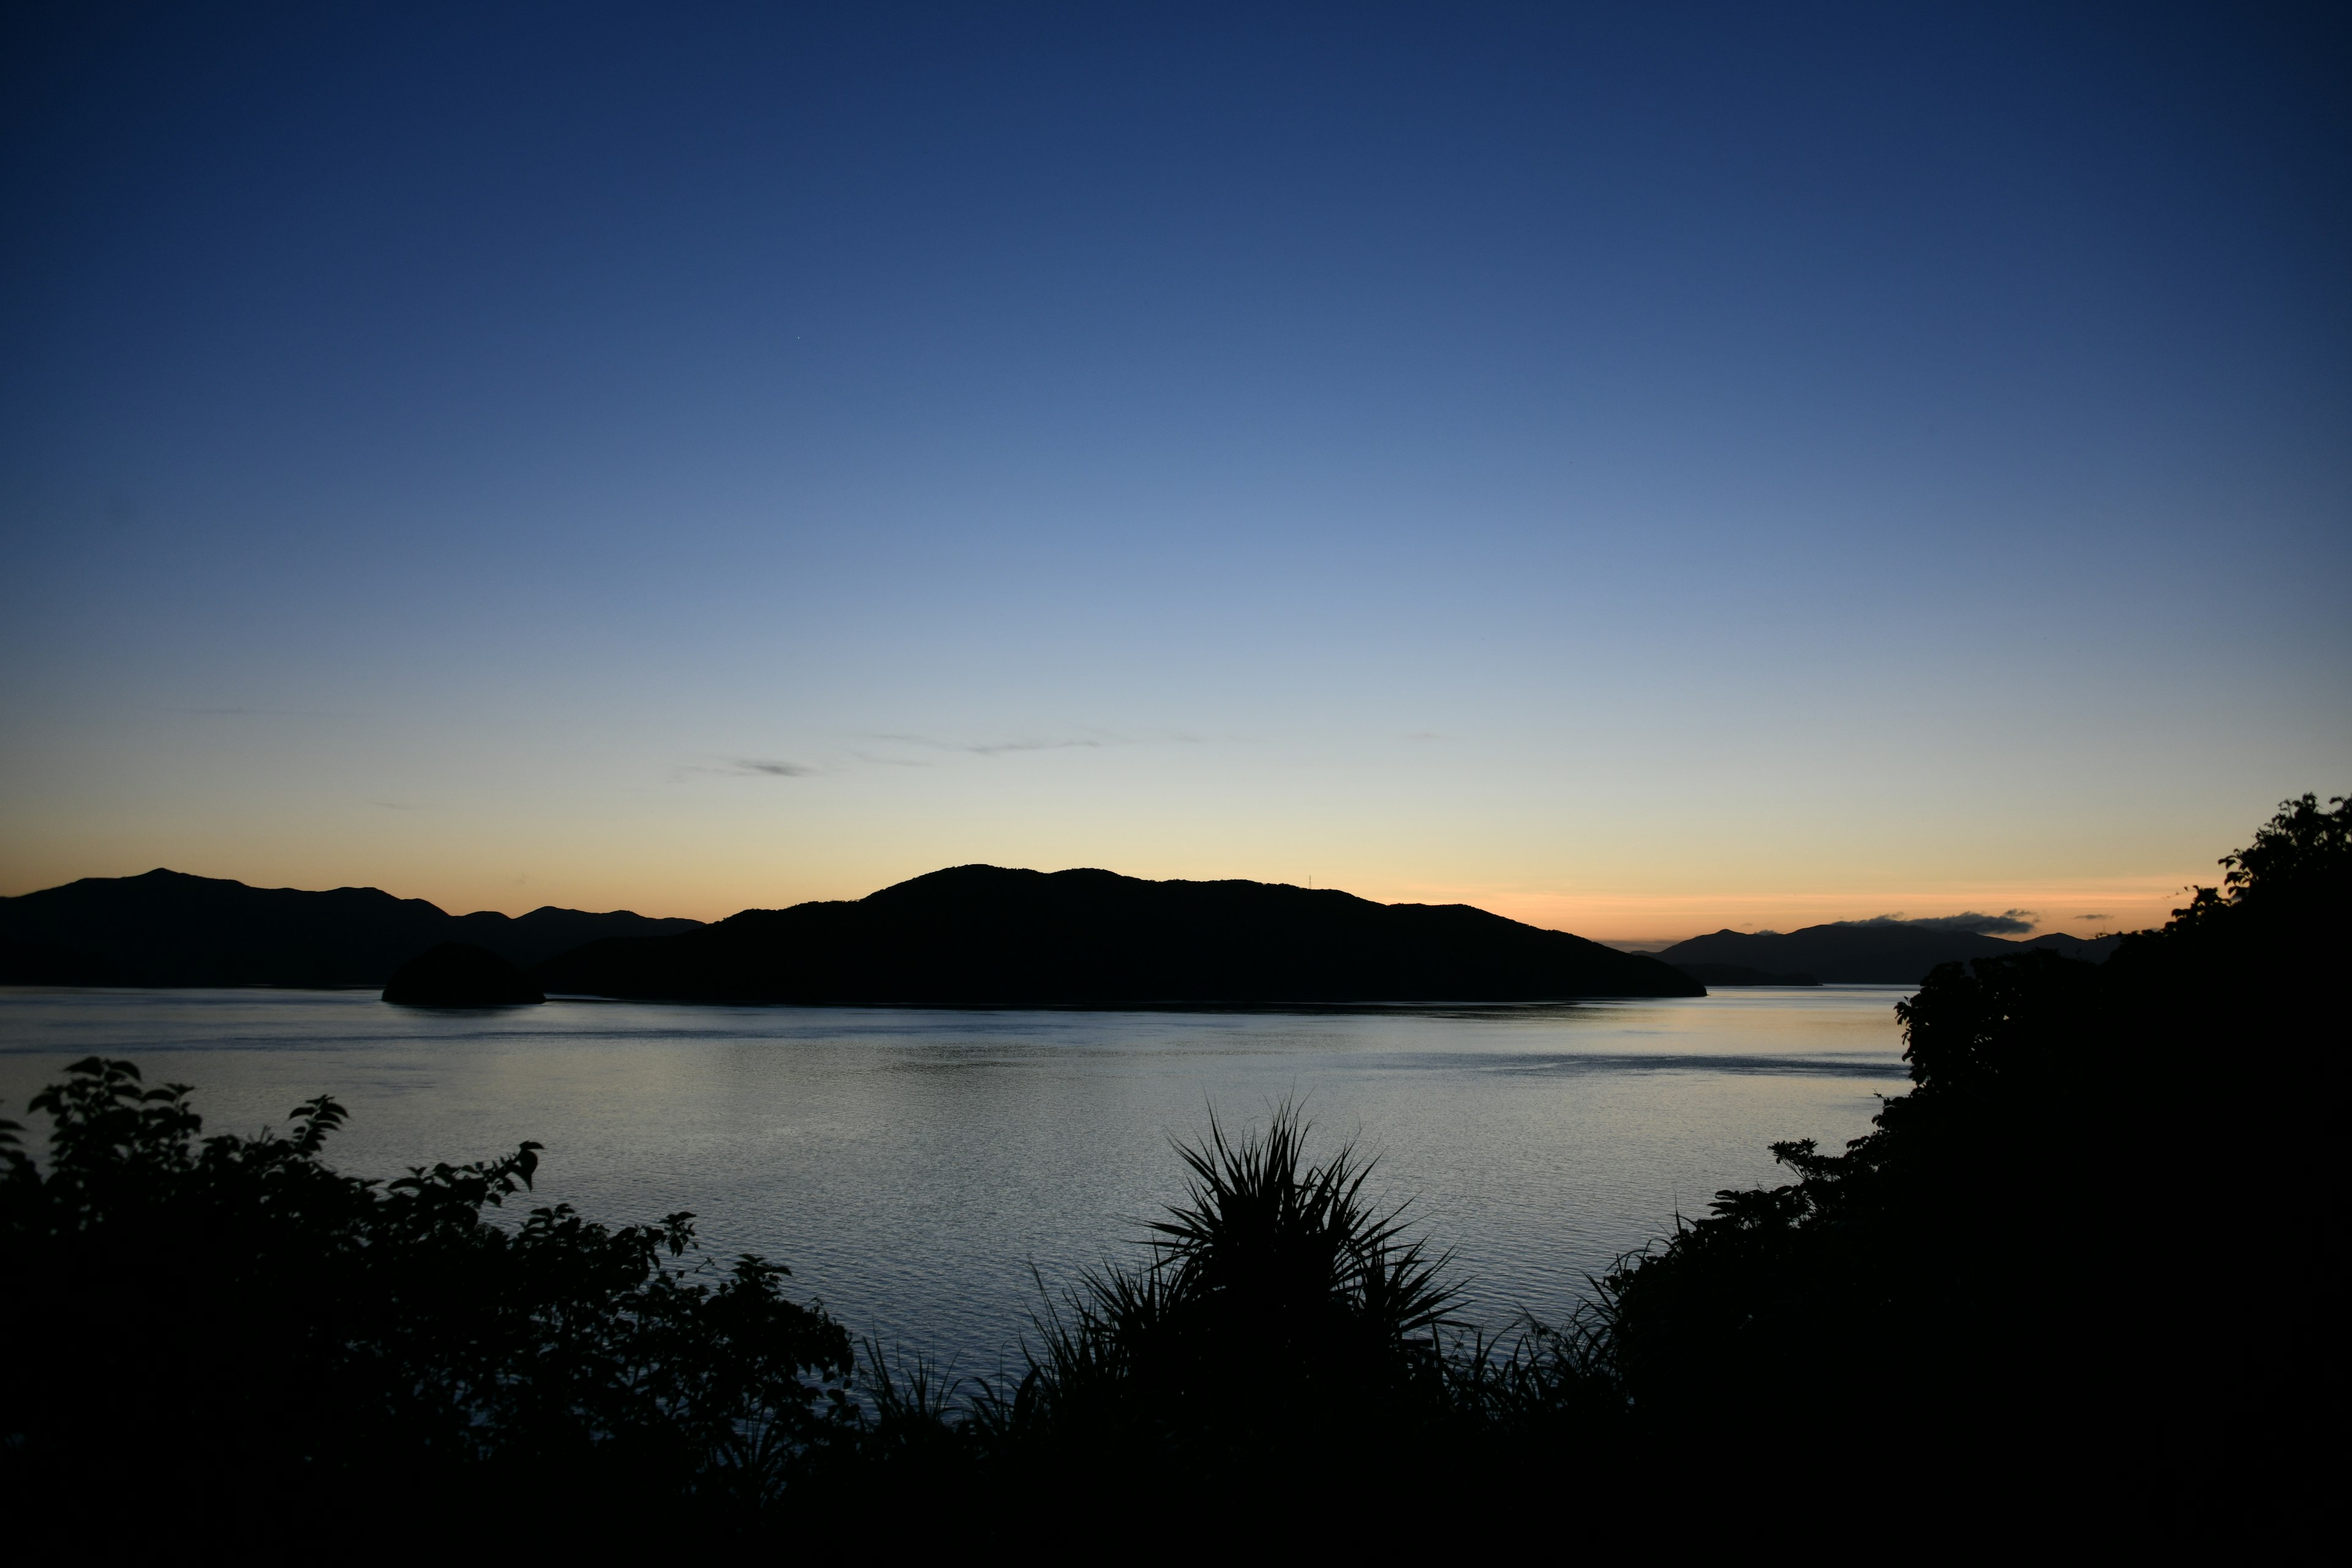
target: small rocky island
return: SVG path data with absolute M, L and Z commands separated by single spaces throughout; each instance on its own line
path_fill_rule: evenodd
M 1722 963 L 1682 963 L 1674 966 L 1709 987 L 1821 987 L 1822 982 L 1811 974 L 1803 973 L 1773 973 L 1746 965 Z
M 402 964 L 385 986 L 381 998 L 387 1003 L 423 1007 L 467 1008 L 545 1003 L 545 994 L 525 973 L 504 957 L 484 947 L 446 941 Z

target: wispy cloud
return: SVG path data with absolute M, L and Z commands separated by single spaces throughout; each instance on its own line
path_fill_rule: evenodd
M 1099 749 L 1105 742 L 1094 739 L 1079 738 L 1076 739 L 1031 739 L 972 744 L 959 748 L 976 755 L 993 756 L 1018 752 L 1068 749 Z
M 2074 918 L 2079 921 L 2089 922 L 2096 922 L 2107 921 L 2114 917 L 2105 913 L 2093 913 L 2080 915 Z
M 719 765 L 688 764 L 674 768 L 672 776 L 675 782 L 693 775 L 759 778 L 795 778 L 812 775 L 824 771 L 816 767 L 776 759 L 740 758 L 730 760 Z
M 1997 915 L 1969 911 L 1948 916 L 1910 918 L 1899 913 L 1883 915 L 1867 919 L 1830 922 L 1836 925 L 1852 927 L 1900 926 L 1954 932 L 1990 935 L 2020 935 L 2032 930 L 2036 918 L 2033 911 L 2013 908 Z
M 1034 737 L 986 742 L 951 742 L 917 734 L 897 733 L 877 733 L 871 738 L 940 751 L 990 757 L 1015 753 L 1069 749 L 1094 749 L 1134 743 L 1120 736 Z
M 940 765 L 947 757 L 961 755 L 986 758 L 1067 750 L 1095 750 L 1144 744 L 1148 740 L 1108 732 L 1026 736 L 973 741 L 950 740 L 929 735 L 904 732 L 867 732 L 863 739 L 914 748 L 937 754 L 932 759 L 898 754 L 884 750 L 853 749 L 826 763 L 813 764 L 775 758 L 737 757 L 718 763 L 683 764 L 673 769 L 673 778 L 681 781 L 690 776 L 797 778 L 840 772 L 853 764 L 902 768 L 928 768 Z M 1157 738 L 1171 743 L 1199 744 L 1200 737 L 1181 734 Z

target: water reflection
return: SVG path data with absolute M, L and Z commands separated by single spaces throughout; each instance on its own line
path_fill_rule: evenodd
M 1210 1112 L 1247 1122 L 1285 1095 L 1302 1099 L 1318 1127 L 1381 1155 L 1374 1184 L 1402 1198 L 1473 1279 L 1473 1305 L 1491 1321 L 1524 1310 L 1557 1318 L 1613 1255 L 1646 1240 L 1722 1186 L 1770 1178 L 1769 1142 L 1799 1136 L 1842 1143 L 1903 1083 L 1891 988 L 1839 987 L 1569 1006 L 1129 1013 L 740 1008 L 556 1001 L 541 1007 L 436 1016 L 346 993 L 0 991 L 0 1094 L 12 1116 L 65 1062 L 90 1053 L 132 1057 L 152 1079 L 192 1082 L 211 1130 L 258 1128 L 312 1093 L 333 1092 L 354 1114 L 333 1148 L 342 1168 L 388 1175 L 414 1163 L 489 1155 L 529 1137 L 547 1144 L 539 1195 L 617 1222 L 694 1209 L 713 1247 L 779 1258 L 854 1327 L 987 1373 L 999 1365 L 1034 1300 L 1030 1264 L 1055 1280 L 1127 1244 L 1179 1181 L 1168 1139 L 1198 1135 Z

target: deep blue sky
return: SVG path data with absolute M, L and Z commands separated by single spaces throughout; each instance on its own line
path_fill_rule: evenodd
M 2288 793 L 2352 784 L 2352 53 L 2341 9 L 2236 7 L 427 7 L 420 5 L 20 16 L 7 37 L 0 351 L 0 892 L 157 865 L 299 886 L 367 881 L 460 908 L 560 902 L 708 915 L 870 888 L 957 860 L 1326 881 L 1384 898 L 1460 898 L 1610 938 L 1968 906 L 2146 918 Z

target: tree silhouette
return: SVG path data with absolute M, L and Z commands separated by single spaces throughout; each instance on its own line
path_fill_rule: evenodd
M 289 1507 L 409 1498 L 389 1522 L 497 1518 L 510 1497 L 533 1494 L 548 1506 L 538 1529 L 623 1493 L 648 1504 L 713 1503 L 729 1518 L 754 1518 L 784 1496 L 797 1469 L 847 1421 L 848 1336 L 822 1312 L 782 1297 L 783 1268 L 749 1256 L 722 1269 L 698 1256 L 690 1213 L 617 1229 L 587 1221 L 564 1205 L 540 1206 L 504 1225 L 490 1215 L 530 1187 L 540 1149 L 530 1142 L 495 1161 L 416 1169 L 387 1184 L 337 1174 L 322 1153 L 344 1110 L 325 1096 L 297 1107 L 283 1135 L 203 1137 L 184 1084 L 147 1087 L 131 1063 L 88 1058 L 30 1103 L 51 1120 L 46 1171 L 10 1141 L 0 1192 L 0 1248 L 9 1282 L 0 1338 L 13 1357 L 0 1406 L 9 1468 L 60 1496 L 129 1473 L 146 1508 Z

